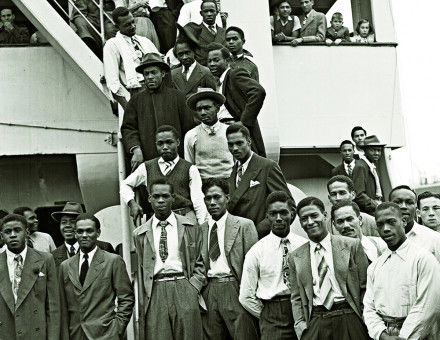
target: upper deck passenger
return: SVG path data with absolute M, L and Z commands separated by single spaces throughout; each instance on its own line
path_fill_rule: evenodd
M 303 14 L 299 16 L 301 27 L 299 34 L 299 37 L 291 41 L 292 46 L 296 46 L 303 43 L 323 42 L 325 38 L 327 25 L 326 22 L 326 18 L 324 14 L 318 12 L 313 9 L 314 4 L 314 0 L 300 0 L 301 7 Z

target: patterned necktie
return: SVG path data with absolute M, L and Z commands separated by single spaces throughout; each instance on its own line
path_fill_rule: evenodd
M 173 164 L 174 164 L 173 161 L 168 161 L 164 163 L 166 164 L 165 165 L 164 174 L 165 176 L 169 174 L 171 172 Z
M 290 290 L 289 271 L 288 258 L 288 254 L 289 250 L 287 244 L 291 242 L 286 238 L 285 238 L 281 240 L 281 244 L 283 248 L 282 270 L 282 273 L 283 281 Z
M 380 180 L 378 175 L 377 170 L 375 165 L 373 165 L 371 170 L 375 180 L 376 188 L 376 196 L 377 198 L 381 198 L 383 197 L 381 187 Z
M 303 27 L 306 23 L 307 21 L 307 14 L 306 16 L 305 14 L 304 19 L 302 23 Z
M 160 240 L 159 245 L 159 254 L 162 261 L 164 263 L 168 256 L 167 239 L 167 234 L 166 227 L 168 224 L 168 222 L 166 221 L 159 221 L 159 224 L 158 224 L 161 228 Z
M 352 174 L 353 168 L 352 170 L 351 164 L 347 164 L 347 172 L 350 177 Z
M 215 36 L 216 35 L 215 26 L 214 25 L 210 25 L 209 27 L 209 31 Z
M 21 281 L 21 276 L 23 268 L 23 259 L 21 255 L 19 254 L 14 257 L 14 271 L 13 290 L 13 294 L 16 301 L 17 299 L 19 286 Z
M 236 187 L 238 187 L 241 181 L 243 174 L 243 168 L 242 164 L 240 164 L 237 169 L 236 183 Z
M 216 134 L 215 130 L 213 126 L 208 126 L 209 131 L 209 135 L 211 136 Z
M 214 262 L 215 261 L 219 258 L 220 254 L 220 250 L 218 240 L 218 228 L 216 223 L 214 223 L 211 229 L 210 234 L 209 251 L 209 255 L 210 259 Z
M 135 50 L 135 54 L 138 59 L 142 59 L 143 55 L 144 55 L 143 50 L 138 40 L 134 37 L 131 38 L 131 39 L 133 46 Z
M 182 74 L 185 81 L 188 81 L 188 77 L 189 69 L 185 67 L 183 67 L 183 69 Z
M 73 257 L 76 253 L 74 246 L 72 245 L 70 248 L 69 253 L 69 257 Z
M 88 259 L 88 255 L 86 252 L 83 256 L 84 261 L 83 262 L 81 266 L 79 279 L 82 286 L 84 284 L 85 280 L 89 267 Z
M 330 310 L 333 305 L 334 301 L 334 293 L 331 282 L 330 277 L 329 269 L 322 252 L 322 246 L 319 242 L 315 249 L 316 264 L 318 265 L 317 269 L 318 269 L 319 284 L 320 296 L 324 306 L 329 310 Z

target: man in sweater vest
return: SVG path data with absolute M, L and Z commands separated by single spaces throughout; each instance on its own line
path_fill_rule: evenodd
M 148 189 L 151 183 L 159 179 L 165 178 L 174 186 L 174 201 L 172 207 L 174 213 L 185 216 L 195 223 L 197 222 L 201 224 L 205 221 L 207 213 L 203 198 L 204 198 L 201 188 L 202 183 L 200 175 L 198 170 L 195 166 L 178 156 L 178 149 L 180 142 L 177 131 L 174 127 L 167 125 L 163 125 L 158 128 L 156 132 L 156 146 L 160 157 L 147 161 L 142 164 L 131 174 L 126 179 L 121 182 L 120 189 L 121 198 L 129 205 L 131 216 L 135 219 L 139 216 L 143 216 L 143 208 L 134 200 L 134 193 L 133 189 L 138 186 L 145 185 Z
M 196 117 L 202 123 L 186 133 L 184 141 L 184 147 L 185 159 L 191 163 L 196 165 L 203 180 L 214 177 L 217 178 L 229 178 L 233 165 L 233 159 L 227 144 L 226 133 L 227 125 L 219 121 L 217 115 L 221 106 L 225 103 L 225 97 L 220 93 L 216 92 L 210 88 L 199 88 L 197 92 L 189 97 L 187 101 L 188 107 L 196 113 Z

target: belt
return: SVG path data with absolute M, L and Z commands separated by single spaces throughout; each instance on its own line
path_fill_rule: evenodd
M 233 282 L 237 281 L 235 277 L 233 276 L 227 276 L 223 277 L 208 277 L 208 281 L 211 282 L 224 283 L 229 282 Z
M 185 277 L 183 273 L 158 273 L 154 278 L 154 282 L 172 281 L 177 280 L 185 279 Z
M 223 118 L 219 119 L 220 122 L 226 124 L 231 124 L 237 122 L 238 122 L 238 120 L 234 118 L 230 117 L 232 118 Z
M 406 317 L 393 317 L 380 314 L 379 314 L 382 319 L 387 327 L 390 327 L 397 328 L 400 330 L 403 324 L 406 319 Z
M 268 300 L 262 300 L 263 303 L 276 302 L 286 301 L 290 301 L 291 296 L 289 295 L 278 295 L 280 296 L 276 296 Z
M 174 209 L 173 212 L 179 215 L 183 215 L 182 216 L 187 214 L 188 212 L 192 211 L 192 208 L 188 207 L 183 207 L 185 208 Z
M 319 306 L 314 306 L 312 310 L 312 314 L 326 318 L 327 317 L 331 317 L 346 314 L 350 314 L 354 313 L 354 311 L 351 307 L 348 302 L 344 301 L 340 301 L 342 302 L 337 302 L 333 304 L 332 308 L 329 310 L 325 307 L 321 305 Z

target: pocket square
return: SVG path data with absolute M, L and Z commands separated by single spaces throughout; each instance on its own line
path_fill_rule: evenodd
M 252 181 L 251 179 L 250 184 L 250 188 L 256 186 L 260 184 L 260 182 L 258 181 Z
M 38 273 L 38 277 L 43 277 L 46 275 L 44 273 L 40 272 Z

